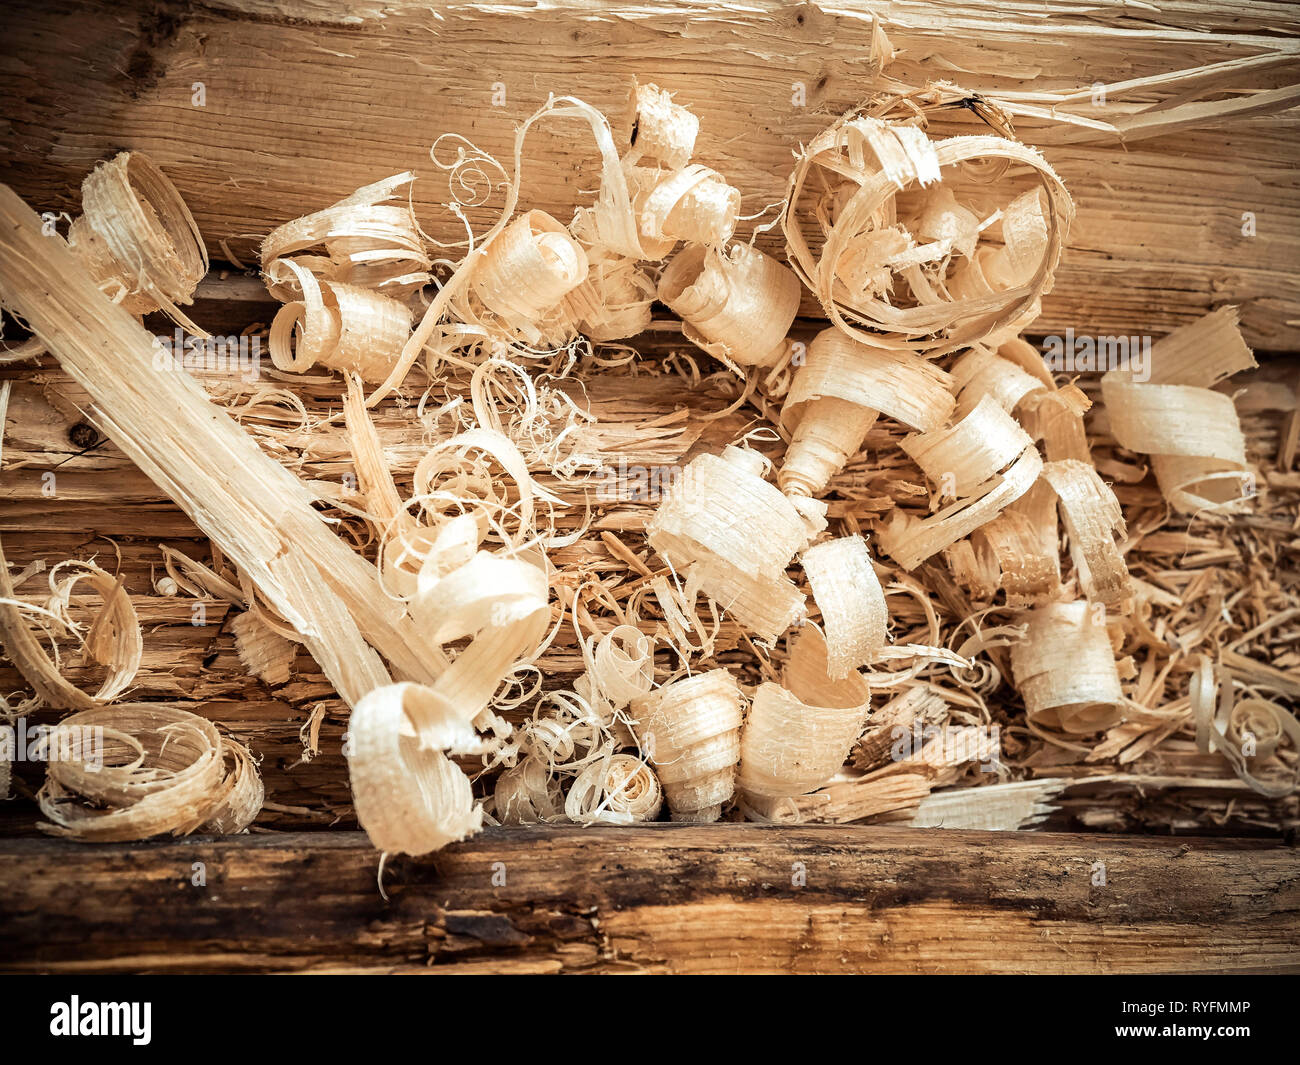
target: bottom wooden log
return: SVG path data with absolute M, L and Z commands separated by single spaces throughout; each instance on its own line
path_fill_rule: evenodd
M 31 839 L 0 841 L 0 969 L 13 972 L 231 971 L 824 973 L 1300 971 L 1300 863 L 1294 848 L 1255 841 L 965 832 L 874 827 L 773 828 L 725 823 L 709 827 L 497 829 L 426 859 L 390 858 L 379 877 L 379 856 L 359 832 L 271 834 L 104 847 Z

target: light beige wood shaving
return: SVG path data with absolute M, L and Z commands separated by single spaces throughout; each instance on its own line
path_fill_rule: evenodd
M 303 298 L 299 272 L 288 269 L 290 261 L 309 271 L 321 281 L 335 281 L 371 289 L 400 300 L 428 284 L 430 261 L 412 207 L 387 202 L 408 195 L 406 190 L 415 176 L 406 171 L 364 187 L 327 208 L 283 224 L 264 238 L 260 259 L 269 291 L 285 303 Z
M 791 178 L 782 224 L 791 263 L 833 323 L 854 338 L 933 357 L 993 337 L 1015 333 L 1037 315 L 1041 296 L 1049 291 L 1073 215 L 1073 204 L 1062 182 L 1038 152 L 1012 140 L 991 136 L 961 136 L 935 142 L 915 126 L 868 115 L 844 117 L 816 137 L 801 154 Z M 1041 186 L 1008 198 L 997 230 L 1000 241 L 993 243 L 990 218 L 983 223 L 945 191 L 934 190 L 921 207 L 905 212 L 896 199 L 901 191 L 931 188 L 946 177 L 945 169 L 980 161 L 1013 163 L 1030 170 Z
M 7 656 L 34 690 L 35 704 L 24 704 L 23 713 L 42 704 L 57 709 L 88 710 L 115 699 L 128 689 L 140 666 L 143 650 L 142 632 L 133 605 L 121 582 L 91 562 L 67 562 L 50 571 L 51 596 L 47 606 L 33 610 L 17 599 L 3 550 L 0 546 L 0 637 Z M 33 630 L 35 626 L 51 639 L 71 636 L 78 640 L 86 657 L 106 668 L 107 675 L 95 694 L 86 693 L 63 677 L 58 664 L 49 657 Z M 103 603 L 84 631 L 73 625 L 67 611 L 69 600 L 76 585 L 83 580 L 91 585 Z M 74 571 L 61 581 L 55 581 L 55 574 L 64 568 Z
M 955 404 L 947 373 L 911 354 L 860 342 L 833 328 L 820 332 L 808 346 L 803 366 L 798 367 L 781 411 L 781 423 L 793 435 L 778 478 L 783 490 L 796 494 L 816 496 L 859 449 L 880 412 L 922 433 L 937 430 L 945 423 Z
M 1125 703 L 1114 653 L 1105 621 L 1089 602 L 1078 602 L 1045 604 L 1021 616 L 1026 627 L 1024 638 L 1011 647 L 1011 662 L 1014 681 L 1025 702 L 1028 721 L 1039 728 L 1071 734 L 1089 734 L 1108 729 L 1125 719 Z
M 659 282 L 658 298 L 683 319 L 685 336 L 701 349 L 734 367 L 774 367 L 787 351 L 787 335 L 798 310 L 800 291 L 798 279 L 787 267 L 749 245 L 736 244 L 728 252 L 695 244 L 682 249 L 670 262 Z
M 574 691 L 590 705 L 601 720 L 615 729 L 614 736 L 625 741 L 631 741 L 623 712 L 633 699 L 648 694 L 653 685 L 654 661 L 654 640 L 635 626 L 623 623 L 600 637 L 579 638 L 586 670 L 574 683 Z
M 298 644 L 286 638 L 271 628 L 250 611 L 237 616 L 229 626 L 234 637 L 237 654 L 249 673 L 272 686 L 283 685 L 289 681 L 292 667 L 298 651 Z
M 502 825 L 515 825 L 562 821 L 566 816 L 564 811 L 565 799 L 559 779 L 549 773 L 545 764 L 539 758 L 530 756 L 520 760 L 517 765 L 502 772 L 495 783 L 493 798 L 494 815 Z
M 1042 479 L 995 519 L 972 533 L 969 542 L 980 559 L 985 560 L 990 581 L 982 598 L 990 598 L 997 588 L 1004 589 L 1008 606 L 1015 608 L 1037 604 L 1064 597 L 1061 576 L 1056 491 Z M 1105 553 L 1105 544 L 1098 546 L 1099 553 Z M 1092 515 L 1095 511 L 1085 508 L 1085 514 Z M 1103 518 L 1110 511 L 1102 511 Z
M 588 278 L 589 265 L 586 251 L 562 224 L 544 212 L 535 209 L 519 216 L 490 244 L 481 249 L 471 261 L 470 292 L 485 309 L 498 317 L 508 329 L 520 333 L 527 343 L 536 344 L 562 340 L 570 326 L 568 310 L 562 306 L 565 297 Z M 476 310 L 472 316 L 482 320 Z
M 1161 491 L 1172 508 L 1181 513 L 1233 513 L 1250 509 L 1254 476 L 1248 468 L 1240 421 L 1231 396 L 1211 390 L 1211 386 L 1231 375 L 1257 365 L 1238 328 L 1236 307 L 1224 307 L 1170 334 L 1151 348 L 1151 380 L 1139 383 L 1131 370 L 1110 370 L 1101 380 L 1110 431 L 1123 448 L 1150 455 Z
M 854 669 L 872 663 L 886 642 L 888 612 L 883 592 L 873 567 L 869 549 L 862 536 L 851 536 L 820 543 L 806 550 L 801 561 L 822 619 L 828 653 L 828 676 L 834 680 L 845 679 Z
M 609 754 L 586 768 L 575 779 L 565 799 L 565 814 L 572 822 L 584 824 L 596 823 L 629 824 L 654 820 L 660 812 L 662 801 L 662 789 L 658 778 L 648 764 L 639 757 L 628 754 Z
M 469 779 L 447 754 L 476 754 L 484 747 L 456 704 L 424 686 L 409 684 L 378 686 L 353 707 L 346 750 L 357 817 L 375 847 L 385 852 L 416 855 L 428 853 L 478 832 L 482 823 L 483 809 L 475 804 Z
M 716 670 L 671 682 L 631 702 L 630 712 L 635 720 L 635 731 L 643 753 L 659 776 L 673 821 L 715 822 L 734 794 L 736 766 L 740 758 L 741 694 L 735 678 L 725 669 Z
M 1057 493 L 1062 519 L 1068 536 L 1070 554 L 1081 590 L 1086 598 L 1107 604 L 1118 604 L 1131 597 L 1132 589 L 1129 573 L 1115 536 L 1125 537 L 1127 531 L 1119 502 L 1092 465 L 1074 459 L 1045 463 L 1041 477 Z
M 659 507 L 646 529 L 650 544 L 688 581 L 688 588 L 698 588 L 762 638 L 772 640 L 799 616 L 804 598 L 784 575 L 787 564 L 826 524 L 814 505 L 811 522 L 780 490 L 762 478 L 764 460 L 757 453 L 730 446 L 719 456 L 703 454 L 690 463 Z
M 1205 654 L 1195 660 L 1189 687 L 1189 695 L 1198 751 L 1204 754 L 1219 752 L 1239 778 L 1257 793 L 1270 798 L 1279 798 L 1293 793 L 1300 782 L 1300 764 L 1293 758 L 1290 763 L 1276 757 L 1279 745 L 1286 744 L 1293 756 L 1300 748 L 1300 722 L 1293 713 L 1274 701 L 1254 696 L 1239 700 L 1236 696 L 1232 674 Z
M 411 328 L 411 312 L 402 302 L 363 287 L 338 281 L 319 281 L 312 273 L 295 261 L 288 260 L 285 267 L 299 281 L 303 299 L 285 304 L 274 317 L 267 344 L 274 366 L 286 372 L 305 373 L 318 364 L 346 374 L 354 372 L 370 383 L 383 381 L 399 358 Z
M 161 309 L 195 336 L 208 336 L 178 309 L 192 303 L 196 287 L 209 270 L 209 259 L 199 228 L 172 182 L 147 156 L 139 152 L 124 152 L 97 166 L 85 179 L 82 189 L 83 214 L 70 225 L 68 243 L 85 264 L 101 288 L 137 316 Z
M 593 341 L 608 342 L 636 336 L 649 327 L 652 315 L 651 307 L 656 297 L 656 282 L 635 260 L 596 245 L 584 246 L 588 264 L 588 277 L 565 297 L 567 310 L 581 332 Z
M 878 541 L 882 549 L 908 571 L 986 524 L 1031 488 L 1042 470 L 1042 461 L 1029 436 L 992 398 L 986 396 L 963 418 L 947 428 L 906 438 L 902 445 L 940 490 L 945 487 L 958 498 L 923 520 L 896 509 L 879 529 Z
M 634 83 L 629 103 L 630 147 L 626 158 L 633 162 L 643 159 L 656 162 L 668 169 L 675 170 L 685 167 L 692 157 L 700 126 L 699 119 L 688 109 L 673 102 L 670 94 L 651 84 L 642 85 Z
M 49 821 L 38 826 L 50 833 L 83 842 L 109 842 L 144 839 L 163 834 L 186 835 L 197 831 L 229 833 L 242 831 L 256 816 L 262 805 L 262 784 L 244 746 L 221 736 L 210 721 L 184 710 L 162 704 L 123 704 L 81 711 L 64 718 L 50 734 L 47 778 L 37 798 L 42 812 Z
M 839 770 L 862 729 L 869 710 L 869 690 L 861 675 L 852 670 L 835 680 L 830 675 L 826 640 L 817 629 L 809 625 L 795 638 L 781 683 L 763 682 L 754 693 L 741 735 L 741 751 L 737 787 L 748 795 L 770 798 L 804 794 L 822 785 Z

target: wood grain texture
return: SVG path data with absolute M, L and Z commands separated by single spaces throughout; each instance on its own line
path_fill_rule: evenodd
M 129 1 L 110 8 L 83 0 L 20 0 L 9 7 L 0 57 L 0 177 L 39 208 L 76 210 L 78 184 L 94 163 L 123 147 L 147 151 L 164 167 L 189 202 L 215 255 L 249 256 L 270 228 L 384 175 L 412 167 L 421 175 L 414 192 L 422 223 L 435 237 L 461 237 L 460 224 L 439 206 L 447 193 L 426 152 L 442 131 L 459 133 L 508 160 L 515 126 L 551 94 L 576 94 L 619 118 L 632 75 L 670 88 L 703 118 L 698 157 L 723 171 L 744 193 L 747 214 L 781 198 L 794 149 L 873 90 L 872 15 L 865 4 L 598 3 L 576 0 L 531 5 L 312 0 Z M 1286 87 L 1300 81 L 1296 9 L 1286 4 L 1191 0 L 1147 8 L 1115 0 L 1069 0 L 1046 7 L 996 0 L 871 3 L 899 54 L 887 73 L 912 84 L 947 78 L 972 91 L 1023 96 L 1125 81 L 1231 63 L 1210 88 L 1232 102 L 1243 89 L 1280 89 L 1266 113 L 1149 137 L 1142 126 L 1201 90 L 1181 84 L 1112 92 L 1104 105 L 1079 112 L 1139 122 L 1124 142 L 1028 117 L 1018 122 L 1025 141 L 1042 144 L 1078 200 L 1079 214 L 1072 245 L 1039 325 L 1044 332 L 1159 333 L 1223 303 L 1239 303 L 1250 342 L 1269 350 L 1299 349 L 1300 189 L 1294 180 L 1294 146 L 1300 123 Z M 524 197 L 565 218 L 593 175 L 575 162 L 575 127 L 558 127 L 530 141 Z M 940 133 L 971 129 L 973 117 L 936 124 Z M 1258 235 L 1242 236 L 1243 213 L 1253 213 Z M 505 106 L 491 106 L 496 83 L 506 89 Z M 806 105 L 792 105 L 795 83 L 805 86 Z M 204 106 L 191 102 L 198 82 L 204 86 Z
M 754 973 L 1177 972 L 1300 971 L 1300 884 L 1295 850 L 1220 840 L 1171 841 L 846 827 L 778 829 L 730 825 L 623 829 L 492 830 L 429 859 L 389 859 L 384 874 L 385 902 L 376 885 L 377 856 L 359 833 L 287 834 L 103 847 L 30 840 L 0 841 L 0 969 L 12 972 L 240 971 L 263 970 Z M 195 863 L 202 863 L 206 886 L 194 886 Z

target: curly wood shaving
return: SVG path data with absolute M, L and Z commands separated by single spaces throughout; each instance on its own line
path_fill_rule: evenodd
M 1057 516 L 1057 498 L 1054 490 L 1045 480 L 1041 480 L 996 518 L 973 533 L 969 539 L 978 555 L 986 549 L 996 575 L 983 598 L 990 598 L 999 586 L 1005 591 L 1008 607 L 1018 608 L 1062 598 L 1061 576 Z M 1105 552 L 1105 544 L 1098 544 L 1096 551 Z
M 1060 179 L 1036 151 L 1012 140 L 984 135 L 955 137 L 934 143 L 918 128 L 861 115 L 844 118 L 816 137 L 801 155 L 792 176 L 781 221 L 791 263 L 835 325 L 854 338 L 933 357 L 1007 332 L 1012 335 L 1037 315 L 1040 298 L 1050 289 L 1073 214 L 1073 204 Z M 1003 212 L 996 245 L 989 228 L 972 256 L 961 251 L 970 246 L 970 220 L 958 205 L 926 195 L 918 217 L 904 217 L 896 199 L 901 191 L 930 186 L 942 179 L 944 168 L 980 161 L 1019 163 L 1031 169 L 1042 187 L 1013 198 Z M 925 246 L 916 246 L 913 233 L 943 236 Z M 819 232 L 810 239 L 809 213 Z
M 932 482 L 938 484 L 949 483 L 949 495 L 960 496 L 972 494 L 999 471 L 1007 467 L 1028 448 L 1032 447 L 1032 441 L 1019 425 L 992 398 L 985 398 L 954 424 L 946 428 L 905 438 L 901 445 Z
M 667 495 L 647 527 L 648 542 L 687 580 L 686 598 L 692 601 L 698 589 L 761 638 L 772 641 L 803 614 L 804 598 L 784 574 L 789 561 L 825 524 L 825 518 L 812 511 L 812 522 L 774 486 L 762 479 L 763 461 L 757 454 L 730 445 L 720 457 L 704 453 L 693 461 Z
M 762 478 L 761 456 L 731 445 L 719 456 L 703 453 L 688 466 L 661 504 L 646 531 L 652 546 L 680 569 L 701 558 L 711 556 L 742 572 L 752 575 L 781 573 L 792 557 L 808 542 L 808 534 L 797 508 L 774 486 Z
M 715 822 L 734 794 L 736 766 L 740 756 L 741 694 L 735 678 L 725 669 L 716 670 L 670 683 L 632 701 L 631 708 L 636 735 L 647 760 L 654 766 L 662 785 L 673 821 Z
M 8 658 L 27 681 L 40 703 L 58 709 L 88 710 L 113 700 L 128 689 L 140 666 L 143 650 L 143 638 L 136 612 L 122 583 L 92 562 L 64 562 L 50 571 L 51 598 L 47 608 L 36 612 L 17 599 L 2 546 L 0 549 L 0 635 Z M 32 621 L 40 622 L 47 636 L 76 636 L 86 656 L 105 667 L 108 673 L 97 692 L 90 695 L 66 680 L 32 631 Z M 68 616 L 68 606 L 75 586 L 83 580 L 89 583 L 103 602 L 83 634 Z M 66 567 L 76 571 L 56 583 L 55 574 Z M 0 434 L 2 429 L 4 403 L 0 403 Z
M 192 335 L 206 338 L 208 334 L 189 320 L 177 306 L 192 304 L 194 291 L 209 269 L 208 253 L 195 220 L 170 179 L 141 152 L 124 152 L 97 166 L 82 184 L 83 215 L 72 222 L 67 243 L 80 257 L 97 283 L 111 297 L 118 295 L 124 308 L 137 316 L 161 309 Z
M 1292 756 L 1300 749 L 1300 724 L 1295 715 L 1274 701 L 1260 698 L 1235 699 L 1230 672 L 1217 665 L 1207 656 L 1201 655 L 1196 662 L 1190 683 L 1190 700 L 1198 750 L 1205 754 L 1219 752 L 1240 779 L 1258 793 L 1272 799 L 1292 794 L 1300 784 L 1300 762 L 1293 759 L 1290 765 L 1275 756 L 1280 744 L 1288 740 Z
M 586 251 L 558 221 L 540 210 L 532 210 L 518 217 L 490 244 L 480 249 L 473 263 L 470 290 L 486 309 L 500 318 L 509 329 L 521 331 L 530 344 L 544 343 L 548 336 L 535 325 L 551 317 L 568 294 L 586 280 L 589 268 Z
M 593 341 L 606 342 L 633 337 L 645 331 L 651 324 L 651 307 L 656 297 L 656 284 L 653 278 L 633 259 L 596 245 L 586 247 L 588 275 L 585 281 L 566 297 L 567 309 L 581 331 Z
M 870 664 L 885 645 L 888 614 L 884 596 L 865 541 L 860 535 L 820 543 L 802 553 L 802 563 L 822 618 L 829 657 L 827 672 L 832 680 L 842 680 L 858 667 Z
M 1149 382 L 1139 383 L 1129 370 L 1110 370 L 1101 381 L 1110 431 L 1123 448 L 1151 455 L 1156 478 L 1167 501 L 1179 513 L 1235 513 L 1249 509 L 1254 475 L 1248 471 L 1244 440 L 1236 408 L 1230 396 L 1209 390 L 1214 383 L 1256 364 L 1237 327 L 1236 307 L 1224 307 L 1178 330 L 1153 346 L 1151 353 L 1152 375 Z
M 1027 612 L 1022 619 L 1026 626 L 1024 639 L 1011 647 L 1011 663 L 1014 681 L 1025 702 L 1027 718 L 1032 725 L 1073 735 L 1089 734 L 1108 729 L 1125 719 L 1125 701 L 1107 626 L 1088 602 L 1050 603 Z
M 733 235 L 739 216 L 741 194 L 715 171 L 700 164 L 689 164 L 664 176 L 659 172 L 637 167 L 627 168 L 634 188 L 633 201 L 643 246 L 651 259 L 664 256 L 680 241 L 711 247 L 725 246 Z
M 1061 515 L 1069 538 L 1070 554 L 1080 586 L 1086 598 L 1107 604 L 1118 604 L 1132 595 L 1132 589 L 1127 567 L 1114 537 L 1117 532 L 1122 538 L 1127 532 L 1121 507 L 1113 492 L 1090 464 L 1073 460 L 1045 463 L 1041 475 L 1059 497 Z
M 477 260 L 488 251 L 511 222 L 517 204 L 522 171 L 523 146 L 531 128 L 542 119 L 578 118 L 588 123 L 601 157 L 601 186 L 595 205 L 578 210 L 571 231 L 580 237 L 583 245 L 596 245 L 630 259 L 648 258 L 640 242 L 628 179 L 606 117 L 583 101 L 570 97 L 552 97 L 520 126 L 515 139 L 513 179 L 506 181 L 505 201 L 498 219 L 457 266 L 433 298 L 386 380 L 372 393 L 366 405 L 373 407 L 399 386 L 428 344 L 439 341 L 448 313 L 458 307 L 464 321 L 466 312 L 462 294 L 474 277 Z M 465 166 L 481 175 L 483 166 L 500 173 L 505 173 L 496 161 L 476 151 L 467 155 L 462 147 L 455 162 L 444 167 L 452 172 L 453 182 Z M 470 315 L 469 322 L 481 330 L 484 326 Z
M 493 796 L 493 812 L 502 825 L 530 824 L 561 821 L 566 816 L 564 812 L 565 799 L 560 781 L 548 772 L 542 761 L 531 756 L 520 760 L 517 765 L 501 773 L 496 780 Z
M 624 160 L 632 164 L 643 159 L 653 161 L 670 170 L 677 170 L 686 166 L 693 154 L 700 123 L 698 118 L 686 108 L 672 102 L 671 95 L 652 84 L 641 85 L 634 82 L 629 101 L 630 146 Z
M 771 643 L 790 627 L 800 623 L 806 614 L 806 597 L 787 577 L 748 574 L 715 557 L 707 556 L 689 566 L 686 593 L 687 600 L 693 602 L 696 594 L 702 592 L 728 616 L 747 629 L 758 639 Z
M 751 246 L 737 244 L 729 252 L 691 244 L 674 257 L 660 279 L 657 297 L 684 320 L 684 336 L 698 347 L 734 368 L 751 366 L 771 368 L 785 356 L 788 332 L 798 311 L 800 289 L 797 277 L 786 267 Z
M 862 729 L 869 710 L 869 691 L 860 674 L 850 670 L 837 679 L 830 676 L 827 641 L 815 627 L 807 626 L 794 641 L 781 684 L 765 681 L 755 692 L 741 735 L 741 758 L 737 786 L 744 794 L 771 798 L 808 793 L 823 784 L 839 770 Z
M 818 494 L 860 448 L 879 412 L 925 433 L 942 427 L 955 405 L 947 374 L 917 356 L 856 341 L 833 328 L 820 332 L 808 347 L 804 364 L 797 369 L 781 411 L 781 424 L 793 434 L 778 480 L 785 491 L 809 496 Z
M 269 335 L 269 349 L 274 366 L 288 373 L 306 373 L 318 363 L 345 374 L 356 373 L 369 382 L 383 381 L 397 360 L 411 328 L 411 313 L 405 305 L 385 295 L 354 285 L 336 281 L 319 282 L 311 273 L 294 261 L 286 261 L 286 267 L 297 278 L 303 295 L 301 300 L 285 304 L 275 315 Z
M 308 270 L 317 280 L 359 286 L 402 300 L 428 283 L 430 261 L 412 208 L 387 204 L 413 182 L 414 174 L 406 171 L 362 188 L 327 208 L 283 224 L 266 237 L 261 247 L 261 264 L 270 293 L 286 304 L 303 297 L 302 273 Z M 308 254 L 319 247 L 325 254 Z
M 243 745 L 222 737 L 210 721 L 184 710 L 162 704 L 126 704 L 85 710 L 65 717 L 47 738 L 52 750 L 45 782 L 37 797 L 42 813 L 50 820 L 37 826 L 52 834 L 82 842 L 111 842 L 144 839 L 163 834 L 186 835 L 197 831 L 231 833 L 246 829 L 262 808 L 263 788 L 255 766 Z
M 591 704 L 605 721 L 611 720 L 635 698 L 648 694 L 653 684 L 654 661 L 653 656 L 654 640 L 630 623 L 617 626 L 602 636 L 579 637 L 585 671 L 575 682 L 574 690 Z
M 406 683 L 377 687 L 356 703 L 350 719 L 347 754 L 354 802 L 358 819 L 375 847 L 387 853 L 422 855 L 477 833 L 482 824 L 483 810 L 474 803 L 470 780 L 447 754 L 478 754 L 484 746 L 455 704 L 427 687 Z
M 597 823 L 628 824 L 654 820 L 662 806 L 662 790 L 659 780 L 650 766 L 636 756 L 628 754 L 610 754 L 582 771 L 571 786 L 565 800 L 565 815 L 573 822 L 583 824 Z
M 1014 413 L 1034 441 L 1042 441 L 1044 455 L 1049 462 L 1070 459 L 1092 463 L 1083 417 L 1092 402 L 1075 385 L 1057 387 L 1042 355 L 1023 338 L 1015 337 L 999 345 L 995 353 L 979 345 L 955 361 L 951 371 L 958 388 L 958 415 L 963 414 L 989 394 L 1009 413 Z
M 902 445 L 939 487 L 946 485 L 960 497 L 923 521 L 899 510 L 892 513 L 880 528 L 878 538 L 882 549 L 908 571 L 915 569 L 921 562 L 985 525 L 1031 488 L 1042 470 L 1042 460 L 1026 433 L 989 397 L 983 398 L 967 416 L 949 428 L 906 438 Z

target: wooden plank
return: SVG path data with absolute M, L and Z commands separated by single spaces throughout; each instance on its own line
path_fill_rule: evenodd
M 437 134 L 453 130 L 507 160 L 516 125 L 551 94 L 577 94 L 618 118 L 631 76 L 659 82 L 701 113 L 699 157 L 723 171 L 744 193 L 747 214 L 781 198 L 793 149 L 872 91 L 872 15 L 865 5 L 756 0 L 746 4 L 560 2 L 532 5 L 316 0 L 228 0 L 196 6 L 133 0 L 107 8 L 84 0 L 21 0 L 9 7 L 0 79 L 0 177 L 40 208 L 76 210 L 78 184 L 94 163 L 124 146 L 149 152 L 173 178 L 198 218 L 213 253 L 250 259 L 261 236 L 280 223 L 391 172 L 417 169 L 416 202 L 424 228 L 441 239 L 462 237 L 460 223 L 438 206 L 447 194 L 426 153 Z M 1300 349 L 1300 189 L 1293 180 L 1293 147 L 1300 125 L 1286 91 L 1265 98 L 1279 113 L 1225 119 L 1213 129 L 1192 128 L 1123 143 L 1026 116 L 1017 121 L 1026 141 L 1042 144 L 1079 201 L 1076 235 L 1039 325 L 1045 332 L 1158 333 L 1225 302 L 1239 303 L 1250 342 L 1267 350 Z M 1148 124 L 1187 93 L 1226 93 L 1230 109 L 1247 89 L 1279 89 L 1300 80 L 1296 9 L 1286 4 L 1191 0 L 1148 8 L 1117 0 L 1064 0 L 1045 9 L 997 0 L 890 2 L 871 3 L 899 54 L 888 73 L 912 84 L 945 78 L 977 92 L 1013 94 L 1029 104 L 1048 92 L 1081 89 L 1080 115 Z M 593 178 L 575 163 L 573 129 L 565 127 L 530 142 L 525 199 L 564 217 Z M 1200 68 L 1224 63 L 1223 73 L 1113 93 L 1094 107 L 1089 87 Z M 942 133 L 969 129 L 975 120 L 965 113 L 935 126 Z M 1255 236 L 1243 235 L 1244 214 L 1254 217 Z M 497 84 L 505 87 L 505 104 L 492 106 Z
M 386 902 L 376 884 L 378 857 L 359 833 L 288 834 L 101 847 L 22 839 L 0 842 L 0 968 L 10 972 L 247 971 L 252 970 L 762 972 L 1300 972 L 1300 890 L 1294 849 L 1225 840 L 1164 840 L 843 827 L 778 829 L 727 824 L 606 829 L 498 829 L 427 859 L 389 858 L 383 874 Z

